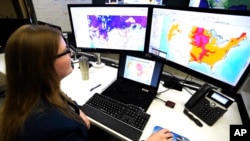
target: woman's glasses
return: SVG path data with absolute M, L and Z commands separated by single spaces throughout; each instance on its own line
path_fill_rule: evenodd
M 70 49 L 68 47 L 65 51 L 57 55 L 56 58 L 62 57 L 63 56 L 67 54 L 70 54 L 72 57 L 72 53 Z

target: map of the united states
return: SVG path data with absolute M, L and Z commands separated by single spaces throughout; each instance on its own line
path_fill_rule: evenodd
M 240 35 L 236 35 L 236 37 L 232 37 L 228 39 L 222 39 L 224 38 L 215 31 L 217 30 L 211 29 L 206 29 L 202 27 L 193 26 L 189 32 L 189 36 L 191 48 L 189 62 L 196 61 L 194 62 L 201 63 L 205 63 L 210 66 L 211 69 L 213 69 L 213 66 L 219 61 L 226 57 L 227 53 L 233 48 L 238 46 L 241 41 L 246 40 L 247 36 L 246 32 L 241 33 Z M 177 23 L 172 25 L 169 31 L 167 36 L 167 40 L 171 42 L 171 40 L 174 36 L 179 35 L 176 33 L 180 33 L 183 31 L 178 27 L 181 26 Z

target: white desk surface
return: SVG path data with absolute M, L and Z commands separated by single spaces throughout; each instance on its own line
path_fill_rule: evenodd
M 111 67 L 105 66 L 101 68 L 97 68 L 91 67 L 89 70 L 89 79 L 87 80 L 82 80 L 82 79 L 79 67 L 78 69 L 79 64 L 77 63 L 74 68 L 73 72 L 62 80 L 61 83 L 61 87 L 64 92 L 73 99 L 80 105 L 82 105 L 95 93 L 100 93 L 105 89 L 116 79 L 117 69 Z M 99 84 L 101 84 L 101 86 L 97 88 L 92 91 L 89 90 Z
M 173 109 L 165 106 L 165 103 L 155 98 L 147 111 L 151 116 L 144 130 L 140 140 L 144 140 L 152 133 L 154 126 L 158 125 L 184 136 L 190 139 L 190 141 L 229 141 L 230 135 L 230 125 L 242 124 L 240 114 L 238 108 L 237 103 L 233 103 L 228 110 L 213 126 L 209 126 L 203 122 L 203 127 L 199 127 L 192 121 L 183 113 L 185 102 L 192 96 L 185 90 L 181 91 L 169 90 L 158 96 L 162 99 L 174 101 L 176 104 Z M 80 105 L 84 104 L 95 92 L 100 93 L 107 87 L 116 79 L 117 73 L 117 69 L 110 67 L 106 66 L 103 68 L 90 68 L 89 72 L 89 80 L 82 80 L 79 68 L 77 63 L 73 72 L 68 76 L 61 81 L 61 87 L 64 92 L 73 99 Z M 129 140 L 122 135 L 99 123 L 90 118 L 93 124 L 94 124 L 114 135 L 126 140 Z M 0 53 L 0 71 L 5 72 L 4 55 Z M 103 84 L 93 91 L 89 91 L 90 89 L 99 84 Z M 160 84 L 158 92 L 160 92 L 166 89 Z
M 175 102 L 176 104 L 173 109 L 165 106 L 165 103 L 158 99 L 154 99 L 152 103 L 147 111 L 151 116 L 146 126 L 140 139 L 145 140 L 152 133 L 154 126 L 158 125 L 169 129 L 190 139 L 190 141 L 229 141 L 230 125 L 237 124 L 242 124 L 241 118 L 238 110 L 237 103 L 233 103 L 228 110 L 213 126 L 209 126 L 203 122 L 203 127 L 198 126 L 186 116 L 183 112 L 185 103 L 191 96 L 184 88 L 182 92 L 173 90 L 169 90 L 159 95 L 158 97 L 164 100 L 170 100 Z M 116 79 L 117 73 L 117 69 L 107 66 L 103 68 L 90 68 L 90 79 L 86 81 L 81 80 L 80 73 L 76 66 L 72 74 L 71 74 L 62 81 L 62 89 L 70 96 L 80 104 L 83 104 L 96 92 L 100 93 Z M 129 139 L 105 126 L 90 118 L 91 121 L 96 125 L 102 128 L 110 133 L 123 139 L 128 140 Z M 100 83 L 103 85 L 95 90 L 96 91 L 89 92 L 89 89 L 99 84 Z M 160 84 L 158 91 L 161 92 L 167 89 Z

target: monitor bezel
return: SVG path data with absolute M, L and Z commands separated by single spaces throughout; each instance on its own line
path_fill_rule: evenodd
M 80 52 L 90 52 L 107 53 L 112 53 L 119 54 L 123 53 L 138 54 L 145 54 L 146 49 L 148 44 L 149 36 L 149 29 L 150 27 L 149 22 L 151 17 L 152 5 L 142 4 L 121 4 L 123 5 L 117 4 L 105 4 L 107 5 L 99 4 L 69 4 L 67 5 L 69 14 L 71 27 L 72 31 L 72 35 L 74 40 L 75 48 Z M 148 14 L 147 12 L 148 17 L 147 22 L 147 27 L 145 35 L 144 45 L 144 49 L 140 51 L 135 50 L 131 50 L 113 49 L 107 49 L 97 48 L 81 47 L 77 47 L 75 36 L 75 33 L 73 25 L 72 18 L 71 8 L 75 8 L 76 7 L 98 7 L 96 8 L 101 7 L 99 8 L 104 7 L 126 7 L 130 8 L 135 7 L 143 7 L 148 8 Z
M 149 52 L 150 41 L 151 31 L 149 33 L 149 41 L 147 49 L 146 47 L 146 52 L 147 56 L 149 56 L 157 60 L 163 61 L 165 65 L 167 65 L 176 69 L 182 72 L 186 73 L 199 79 L 207 83 L 209 83 L 221 89 L 221 93 L 222 91 L 224 94 L 232 96 L 236 94 L 246 79 L 250 72 L 250 63 L 247 67 L 236 85 L 234 86 L 227 83 L 214 78 L 204 74 L 192 69 L 176 63 L 170 60 L 168 60 L 165 58 L 160 57 L 154 54 Z M 166 6 L 164 7 L 154 6 L 152 9 L 152 15 L 155 8 L 167 9 L 176 10 L 186 11 L 197 12 L 211 13 L 220 14 L 232 15 L 249 16 L 250 18 L 250 11 L 236 11 L 220 9 L 204 9 L 193 7 L 184 8 L 178 7 L 170 7 Z M 152 21 L 149 21 L 150 27 Z M 148 28 L 151 29 L 151 28 L 152 27 Z

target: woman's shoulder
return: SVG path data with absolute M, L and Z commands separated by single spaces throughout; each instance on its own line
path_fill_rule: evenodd
M 30 116 L 27 120 L 27 122 L 40 124 L 50 126 L 48 125 L 53 126 L 57 125 L 58 126 L 62 126 L 61 123 L 68 123 L 68 122 L 73 124 L 74 122 L 75 124 L 74 120 L 69 118 L 62 113 L 62 112 L 55 108 L 49 107 L 51 108 L 47 108 L 47 107 L 45 108 L 40 108 Z
M 61 141 L 72 140 L 72 138 L 79 138 L 82 140 L 86 139 L 87 135 L 87 128 L 82 124 L 74 120 L 69 118 L 60 112 L 58 109 L 50 107 L 51 108 L 39 108 L 39 111 L 36 112 L 27 119 L 25 123 L 24 130 L 25 135 L 29 135 L 27 136 L 22 136 L 22 135 L 19 137 L 25 137 L 25 140 L 35 140 L 39 139 L 44 140 L 55 140 L 53 141 L 59 140 Z M 26 138 L 28 137 L 29 139 Z

